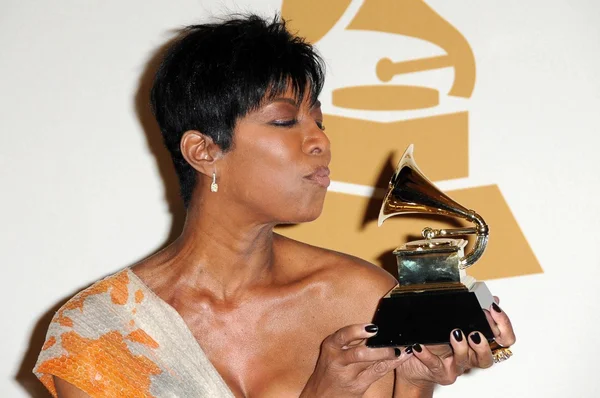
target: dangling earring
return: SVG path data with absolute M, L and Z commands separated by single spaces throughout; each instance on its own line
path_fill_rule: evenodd
M 211 192 L 217 192 L 218 190 L 218 185 L 216 181 L 216 174 L 213 170 L 212 180 L 212 184 L 211 182 L 210 188 Z

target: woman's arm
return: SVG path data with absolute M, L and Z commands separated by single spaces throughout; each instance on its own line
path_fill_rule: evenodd
M 370 395 L 365 395 L 371 386 L 383 378 L 393 370 L 407 360 L 411 355 L 390 347 L 384 348 L 370 348 L 365 345 L 365 340 L 374 335 L 377 330 L 374 325 L 366 324 L 357 324 L 344 327 L 327 337 L 322 343 L 320 354 L 313 373 L 308 380 L 299 398 L 318 398 L 322 397 L 335 398 L 363 398 Z M 391 382 L 386 393 L 391 396 Z
M 433 382 L 429 385 L 422 387 L 418 387 L 414 385 L 407 383 L 402 383 L 397 377 L 394 387 L 394 398 L 429 398 L 433 397 L 434 386 Z
M 73 385 L 56 376 L 53 376 L 55 386 L 58 394 L 58 398 L 90 398 L 90 396 Z
M 407 383 L 402 383 L 397 377 L 395 383 L 395 372 L 389 372 L 388 374 L 373 384 L 371 386 L 363 396 L 362 398 L 379 398 L 383 397 L 404 398 L 430 398 L 433 396 L 434 384 L 430 383 L 421 387 Z

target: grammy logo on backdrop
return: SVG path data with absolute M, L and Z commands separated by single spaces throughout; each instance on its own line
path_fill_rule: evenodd
M 346 32 L 405 36 L 431 43 L 443 50 L 444 54 L 398 60 L 400 56 L 406 56 L 401 47 L 390 47 L 385 58 L 360 60 L 372 65 L 372 72 L 377 78 L 378 84 L 354 84 L 334 89 L 331 95 L 332 106 L 345 115 L 327 114 L 325 120 L 334 155 L 330 167 L 335 181 L 385 189 L 404 148 L 413 142 L 419 151 L 420 166 L 432 181 L 449 180 L 468 177 L 468 111 L 440 112 L 440 99 L 470 98 L 474 90 L 476 73 L 474 56 L 469 44 L 459 31 L 421 0 L 283 0 L 281 12 L 291 31 L 296 31 L 314 44 L 323 39 L 340 21 L 349 20 L 341 29 Z M 315 222 L 281 229 L 282 234 L 310 243 L 349 253 L 376 263 L 386 262 L 385 255 L 401 241 L 411 240 L 408 234 L 421 229 L 423 219 L 398 217 L 388 221 L 388 228 L 377 228 L 378 207 L 382 199 L 329 190 L 322 216 Z M 450 195 L 459 202 L 484 214 L 493 234 L 485 256 L 470 273 L 477 279 L 492 279 L 538 273 L 542 270 L 501 193 L 495 184 L 451 191 Z M 404 84 L 407 78 L 451 67 L 454 72 L 454 80 L 447 93 L 417 84 Z M 391 121 L 370 120 L 364 117 L 365 111 L 385 111 L 399 117 Z M 433 218 L 427 221 L 434 228 L 458 227 L 460 223 L 449 224 L 449 220 Z M 410 117 L 415 111 L 424 112 L 424 116 Z M 514 261 L 507 262 L 507 252 Z M 404 236 L 394 231 L 406 231 Z

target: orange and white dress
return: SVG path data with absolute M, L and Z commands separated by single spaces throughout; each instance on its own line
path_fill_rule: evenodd
M 128 267 L 98 282 L 74 296 L 54 316 L 48 331 L 46 340 L 33 372 L 56 398 L 57 395 L 52 376 L 56 376 L 72 384 L 92 397 L 198 397 L 233 398 L 233 394 L 206 356 L 182 318 L 175 310 L 151 291 Z

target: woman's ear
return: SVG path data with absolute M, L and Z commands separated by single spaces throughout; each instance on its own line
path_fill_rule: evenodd
M 220 148 L 213 142 L 212 138 L 195 130 L 188 130 L 183 135 L 180 144 L 180 149 L 185 160 L 196 170 L 204 175 L 211 176 L 214 170 L 214 161 L 220 156 L 221 152 Z

